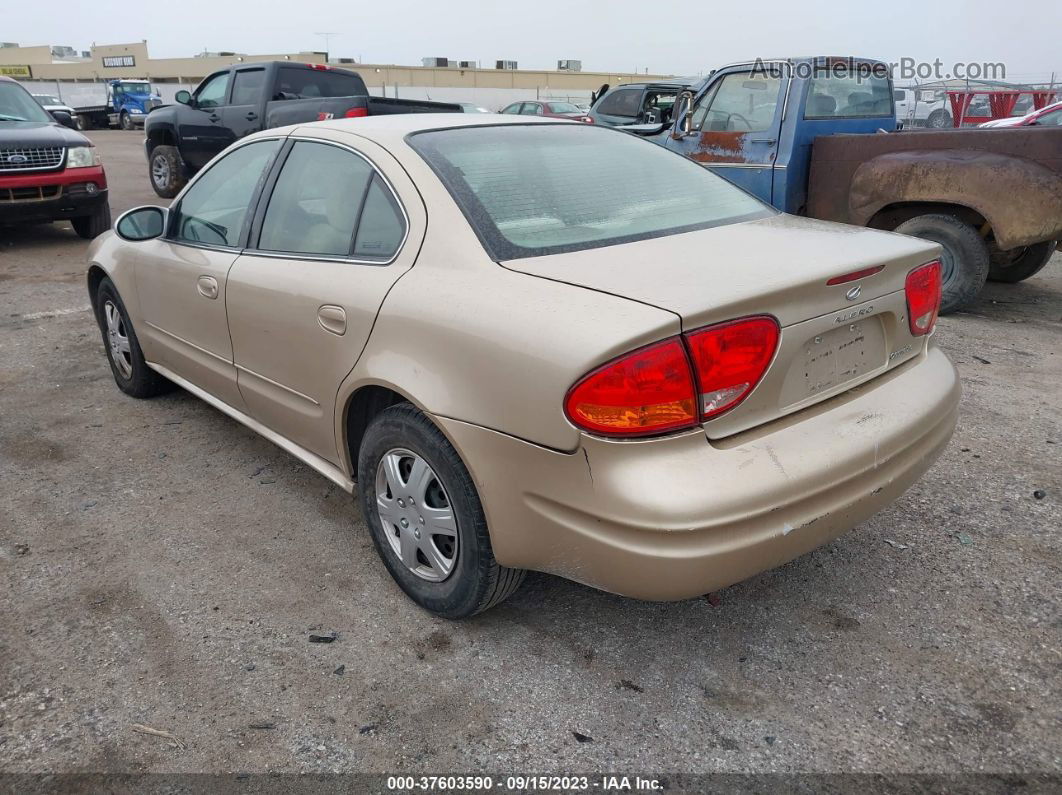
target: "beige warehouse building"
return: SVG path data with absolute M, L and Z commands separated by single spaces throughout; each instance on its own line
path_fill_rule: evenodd
M 93 84 L 119 78 L 147 78 L 167 102 L 178 89 L 192 87 L 208 74 L 235 63 L 280 60 L 326 64 L 326 54 L 321 52 L 303 52 L 291 54 L 221 54 L 184 58 L 152 59 L 149 54 L 147 42 L 94 46 L 81 57 L 56 57 L 51 46 L 0 46 L 0 73 L 26 82 L 31 90 L 59 93 L 72 105 Z M 515 100 L 542 98 L 585 100 L 603 84 L 615 85 L 637 81 L 668 77 L 664 75 L 611 72 L 529 70 L 355 63 L 345 59 L 332 59 L 329 64 L 358 71 L 373 93 L 408 98 L 479 103 L 493 110 Z

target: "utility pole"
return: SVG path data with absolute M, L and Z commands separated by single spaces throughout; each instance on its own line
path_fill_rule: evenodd
M 330 58 L 330 39 L 332 36 L 339 35 L 335 32 L 317 32 L 313 35 L 325 37 L 325 62 L 327 63 Z

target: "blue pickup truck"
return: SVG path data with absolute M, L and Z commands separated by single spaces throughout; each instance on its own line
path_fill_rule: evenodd
M 1062 236 L 1062 129 L 981 129 L 897 131 L 892 84 L 886 64 L 865 59 L 818 57 L 737 63 L 716 70 L 705 83 L 678 96 L 670 119 L 662 123 L 629 125 L 623 128 L 689 157 L 785 212 L 893 231 L 931 240 L 942 245 L 943 312 L 954 311 L 974 298 L 988 279 L 1015 283 L 1032 275 L 1046 264 Z

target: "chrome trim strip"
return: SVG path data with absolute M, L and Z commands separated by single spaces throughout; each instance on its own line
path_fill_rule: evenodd
M 355 484 L 345 473 L 333 464 L 277 433 L 243 412 L 236 409 L 179 376 L 163 366 L 147 361 L 148 366 L 205 402 L 269 440 L 330 480 L 348 493 L 353 493 Z
M 319 402 L 312 398 L 296 390 L 281 383 L 264 376 L 239 364 L 234 364 L 235 368 L 239 371 L 245 373 L 268 383 L 281 389 L 318 407 L 320 406 Z
M 730 168 L 753 169 L 763 169 L 782 168 L 785 166 L 775 166 L 769 163 L 759 164 L 737 163 L 711 163 L 703 163 L 704 168 Z
M 152 329 L 196 350 L 229 365 L 233 365 L 233 361 L 199 346 L 179 336 L 167 331 L 148 321 L 144 320 L 143 322 Z

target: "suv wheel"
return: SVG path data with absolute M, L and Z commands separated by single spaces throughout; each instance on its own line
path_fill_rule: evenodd
M 99 206 L 90 216 L 77 217 L 70 219 L 71 224 L 78 237 L 91 240 L 107 231 L 111 228 L 111 217 L 109 205 L 105 203 Z

